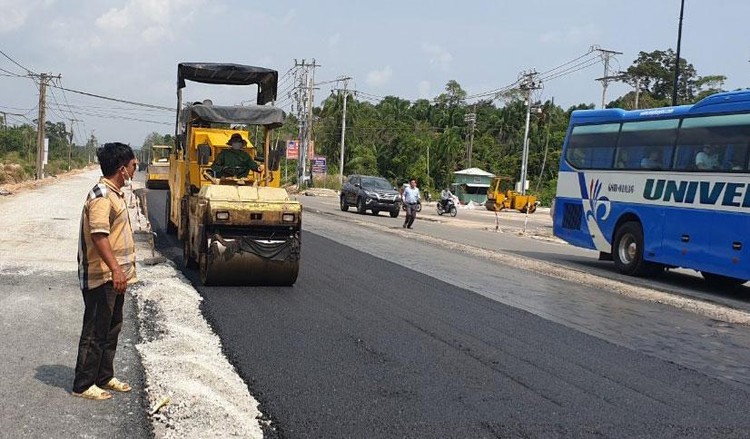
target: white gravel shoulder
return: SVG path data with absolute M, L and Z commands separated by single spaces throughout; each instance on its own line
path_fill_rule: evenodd
M 155 407 L 167 397 L 170 401 L 151 417 L 156 438 L 220 438 L 227 437 L 262 438 L 261 419 L 258 403 L 250 394 L 247 387 L 223 354 L 220 340 L 207 323 L 200 310 L 202 298 L 170 260 L 154 265 L 147 265 L 143 262 L 153 258 L 150 242 L 145 239 L 139 239 L 137 251 L 137 270 L 139 283 L 130 290 L 137 303 L 140 336 L 143 340 L 136 347 L 141 356 L 146 376 L 146 392 L 151 407 Z M 139 203 L 134 202 L 131 211 L 131 220 L 137 237 L 148 237 L 144 233 L 151 230 L 145 215 L 139 214 Z

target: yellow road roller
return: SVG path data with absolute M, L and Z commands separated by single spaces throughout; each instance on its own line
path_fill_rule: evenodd
M 298 277 L 301 243 L 301 204 L 291 199 L 281 184 L 279 167 L 282 151 L 276 143 L 271 144 L 271 131 L 284 123 L 284 112 L 271 104 L 276 99 L 278 74 L 275 70 L 245 65 L 213 63 L 179 63 L 178 68 L 176 145 L 169 157 L 169 190 L 166 209 L 167 231 L 178 235 L 183 242 L 185 265 L 199 268 L 201 282 L 206 285 L 291 286 Z M 183 105 L 181 93 L 187 82 L 257 87 L 256 105 L 214 105 L 210 99 Z
M 169 156 L 171 147 L 167 145 L 152 145 L 151 150 L 152 158 L 146 169 L 146 182 L 145 184 L 147 188 L 164 188 L 168 186 L 169 168 Z
M 536 197 L 532 195 L 524 195 L 513 190 L 513 179 L 505 176 L 499 176 L 493 178 L 487 193 L 487 200 L 484 207 L 491 211 L 501 211 L 505 209 L 511 209 L 526 213 L 531 213 L 535 212 L 537 205 Z

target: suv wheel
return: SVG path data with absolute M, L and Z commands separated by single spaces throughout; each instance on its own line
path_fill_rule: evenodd
M 347 203 L 344 195 L 342 194 L 340 198 L 340 209 L 345 212 L 348 211 L 349 207 L 348 203 Z
M 360 197 L 357 202 L 357 212 L 360 214 L 365 214 L 366 212 L 365 199 Z
M 399 216 L 400 210 L 401 209 L 396 209 L 394 210 L 389 212 L 391 218 L 397 218 Z

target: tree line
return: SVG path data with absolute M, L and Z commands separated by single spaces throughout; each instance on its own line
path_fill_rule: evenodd
M 456 80 L 450 80 L 440 95 L 431 100 L 423 99 L 412 101 L 390 95 L 376 102 L 350 94 L 347 102 L 344 175 L 356 173 L 382 175 L 397 185 L 415 177 L 423 188 L 438 189 L 453 183 L 453 172 L 468 167 L 466 152 L 471 131 L 465 117 L 469 113 L 475 113 L 471 165 L 497 175 L 507 175 L 517 180 L 520 173 L 526 109 L 525 97 L 517 90 L 490 99 L 469 103 L 466 92 Z M 554 196 L 558 165 L 567 127 L 572 110 L 593 108 L 594 104 L 584 103 L 564 109 L 551 100 L 534 102 L 529 134 L 528 176 L 530 190 L 545 204 Z M 618 79 L 635 89 L 613 100 L 606 106 L 630 109 L 668 106 L 671 101 L 675 54 L 670 49 L 641 52 L 629 68 Z M 314 109 L 313 136 L 317 155 L 325 155 L 329 174 L 338 175 L 343 101 L 340 96 L 330 96 Z M 3 125 L 0 134 L 0 162 L 21 163 L 29 176 L 34 175 L 35 128 L 30 124 L 11 126 Z M 97 140 L 93 137 L 83 146 L 72 145 L 65 124 L 47 122 L 47 131 L 50 141 L 50 172 L 66 169 L 68 149 L 72 149 L 73 167 L 88 163 Z M 721 75 L 699 76 L 692 65 L 681 57 L 677 104 L 693 103 L 722 89 L 725 77 Z M 172 144 L 172 135 L 153 133 L 145 138 L 140 153 L 142 160 L 148 158 L 150 147 L 155 144 Z M 282 141 L 297 138 L 298 120 L 291 114 L 278 133 Z M 288 175 L 295 176 L 296 162 L 281 165 L 289 166 Z
M 470 167 L 477 167 L 497 175 L 506 175 L 518 180 L 521 167 L 526 110 L 525 97 L 518 89 L 499 97 L 500 105 L 495 105 L 496 99 L 467 103 L 465 92 L 456 80 L 447 82 L 443 93 L 432 100 L 411 101 L 391 96 L 374 103 L 350 95 L 347 105 L 346 141 L 344 174 L 360 173 L 382 175 L 396 184 L 415 178 L 426 188 L 439 189 L 453 183 L 453 172 L 468 167 L 466 148 L 471 132 L 465 117 L 470 111 L 476 114 Z M 572 110 L 595 108 L 593 104 L 581 104 L 565 109 L 550 100 L 533 102 L 529 136 L 528 176 L 530 192 L 536 194 L 546 205 L 554 196 L 561 151 Z M 641 52 L 628 69 L 620 74 L 619 81 L 636 86 L 636 90 L 610 101 L 607 107 L 629 109 L 650 108 L 669 106 L 672 97 L 675 53 L 670 49 Z M 330 96 L 314 111 L 316 154 L 326 155 L 330 173 L 338 173 L 343 101 L 341 96 Z M 681 58 L 677 105 L 694 103 L 708 95 L 721 91 L 726 77 L 719 75 L 699 76 L 693 65 Z M 283 129 L 292 138 L 296 133 L 297 121 L 291 116 Z

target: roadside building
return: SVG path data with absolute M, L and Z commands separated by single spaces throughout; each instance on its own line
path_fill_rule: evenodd
M 454 172 L 455 177 L 452 190 L 458 197 L 461 203 L 465 204 L 471 201 L 478 203 L 485 203 L 487 196 L 487 191 L 490 186 L 490 182 L 495 175 L 478 168 L 470 168 Z

